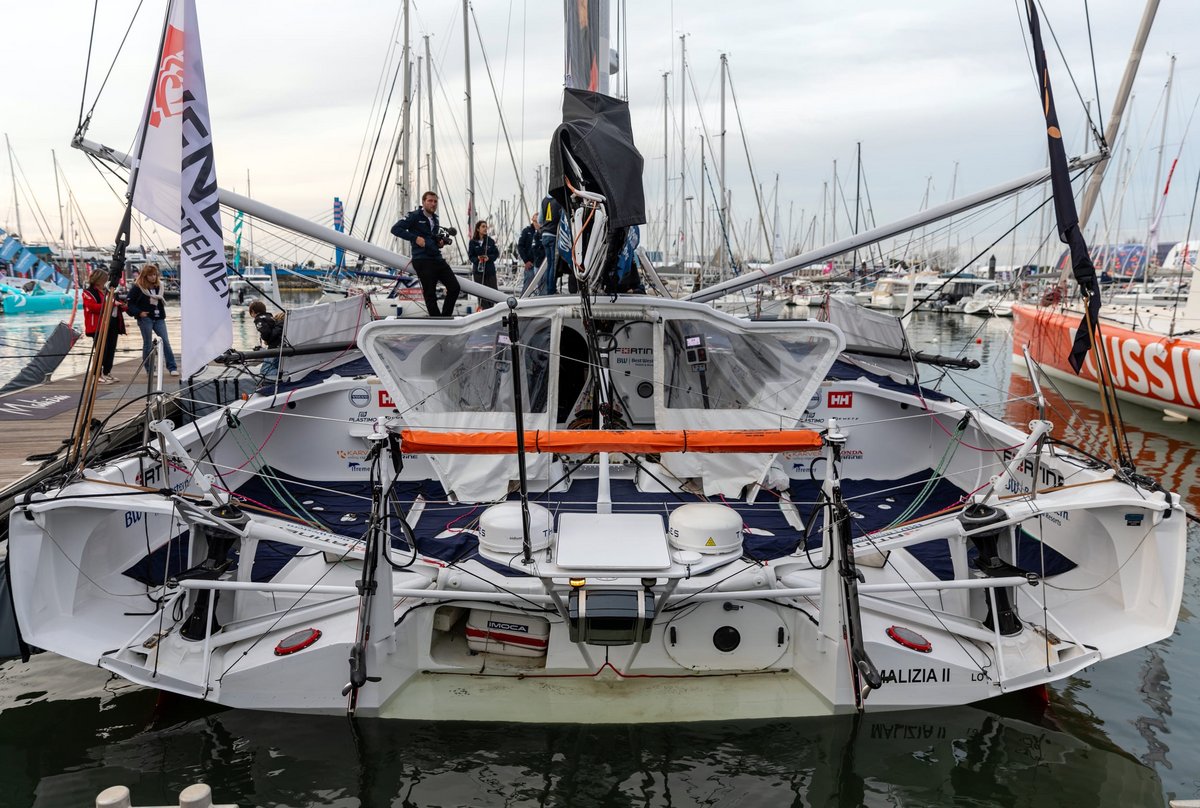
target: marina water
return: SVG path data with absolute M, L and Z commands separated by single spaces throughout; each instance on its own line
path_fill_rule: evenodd
M 904 713 L 778 721 L 627 726 L 443 724 L 298 716 L 211 708 L 202 703 L 134 688 L 101 671 L 45 654 L 0 667 L 0 806 L 87 806 L 110 784 L 130 785 L 135 804 L 167 804 L 184 786 L 201 780 L 212 786 L 216 800 L 248 806 L 962 806 L 1163 806 L 1169 798 L 1200 799 L 1200 700 L 1187 686 L 1200 663 L 1200 573 L 1193 525 L 1183 603 L 1175 635 L 1163 642 L 1103 663 L 1051 688 L 1046 705 L 1036 693 L 1021 693 L 971 707 Z M 920 350 L 979 359 L 980 370 L 946 375 L 928 368 L 924 381 L 954 396 L 989 403 L 992 413 L 1021 425 L 1038 416 L 1028 375 L 1012 368 L 1010 323 L 950 315 L 916 314 L 909 337 Z M 1156 413 L 1125 406 L 1128 439 L 1139 469 L 1184 495 L 1192 512 L 1200 511 L 1200 425 L 1164 423 Z M 1054 433 L 1096 454 L 1107 454 L 1096 398 L 1080 388 L 1064 388 L 1065 397 L 1044 383 Z M 60 317 L 0 318 L 0 383 L 8 381 Z M 234 347 L 251 348 L 256 341 L 250 319 L 236 314 Z M 87 339 L 80 342 L 60 372 L 80 372 L 86 365 Z M 140 342 L 135 329 L 120 342 L 119 360 L 137 357 Z M 167 316 L 174 346 L 180 348 L 177 309 Z

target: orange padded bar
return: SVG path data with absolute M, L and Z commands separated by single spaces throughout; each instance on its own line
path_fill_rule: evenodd
M 655 453 L 662 452 L 746 453 L 771 453 L 819 448 L 822 444 L 819 434 L 812 430 L 559 430 L 552 431 L 532 430 L 525 433 L 525 449 L 527 453 L 589 454 L 595 452 Z M 517 451 L 516 432 L 448 432 L 406 429 L 401 431 L 401 445 L 404 452 L 431 454 L 511 454 Z

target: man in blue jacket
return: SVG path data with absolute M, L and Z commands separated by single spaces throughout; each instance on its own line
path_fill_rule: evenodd
M 518 254 L 523 263 L 524 273 L 522 291 L 527 290 L 537 269 L 543 259 L 543 250 L 538 230 L 538 215 L 532 215 L 529 224 L 520 232 L 517 248 Z
M 428 314 L 432 317 L 452 317 L 455 303 L 460 292 L 460 285 L 449 265 L 442 256 L 441 249 L 447 240 L 438 236 L 440 229 L 437 213 L 438 198 L 435 192 L 427 191 L 422 196 L 421 207 L 411 212 L 392 227 L 391 232 L 394 236 L 412 243 L 412 266 L 421 283 Z M 439 281 L 445 288 L 445 298 L 439 310 L 436 289 Z
M 555 294 L 557 284 L 556 267 L 558 255 L 557 242 L 560 219 L 563 214 L 561 206 L 557 200 L 548 194 L 542 201 L 539 215 L 540 237 L 547 263 L 546 272 L 543 278 L 542 294 L 550 295 Z

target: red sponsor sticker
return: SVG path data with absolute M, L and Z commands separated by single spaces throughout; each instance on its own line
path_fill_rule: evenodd
M 849 408 L 853 406 L 853 392 L 849 391 L 829 391 L 827 395 L 827 407 L 832 408 Z
M 382 408 L 394 408 L 395 406 L 394 402 L 387 390 L 381 388 L 378 392 L 378 406 Z
M 159 72 L 156 79 L 149 125 L 157 128 L 165 118 L 182 113 L 183 109 L 184 33 L 173 26 L 168 26 L 160 62 Z

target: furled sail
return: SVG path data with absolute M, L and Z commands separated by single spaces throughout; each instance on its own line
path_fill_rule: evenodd
M 1060 240 L 1069 245 L 1073 274 L 1087 300 L 1085 313 L 1077 330 L 1068 360 L 1076 373 L 1080 371 L 1097 329 L 1101 302 L 1097 274 L 1079 224 L 1062 136 L 1058 123 L 1050 82 L 1047 62 L 1041 37 L 1039 19 L 1034 1 L 1027 0 L 1027 12 L 1047 129 L 1052 186 L 1057 226 Z

